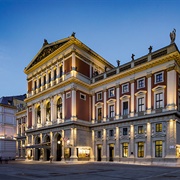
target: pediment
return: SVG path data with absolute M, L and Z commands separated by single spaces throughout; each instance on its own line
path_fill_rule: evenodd
M 30 69 L 31 68 L 38 63 L 51 54 L 66 43 L 71 39 L 69 38 L 65 38 L 65 39 L 57 41 L 53 43 L 50 43 L 50 44 L 46 41 L 48 40 L 44 40 L 44 42 L 43 46 L 37 54 L 26 68 L 26 70 Z

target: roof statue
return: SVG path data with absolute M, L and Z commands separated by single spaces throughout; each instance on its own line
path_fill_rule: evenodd
M 175 27 L 172 32 L 170 32 L 171 45 L 173 43 L 174 43 L 176 36 L 176 31 Z
M 45 38 L 44 41 L 43 46 L 47 45 L 48 43 L 48 42 Z
M 120 64 L 120 60 L 115 61 L 117 62 L 117 65 L 119 68 Z
M 73 37 L 75 37 L 75 33 L 76 34 L 74 31 L 71 35 Z
M 134 56 L 136 55 L 132 54 L 131 59 L 132 57 L 132 61 L 134 61 Z
M 151 46 L 147 49 L 149 49 L 149 54 L 153 52 L 152 51 L 153 47 Z

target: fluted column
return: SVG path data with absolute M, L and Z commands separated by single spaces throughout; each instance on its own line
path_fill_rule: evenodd
M 114 161 L 118 161 L 117 162 L 119 161 L 119 149 L 120 151 L 119 147 L 120 149 L 119 144 L 119 127 L 116 127 L 115 140 L 115 151 L 114 149 L 115 153 L 115 156 Z
M 134 125 L 131 125 L 130 128 L 130 158 L 134 158 L 134 153 L 135 155 L 134 148 Z
M 71 150 L 72 148 L 70 159 L 72 161 L 77 161 L 78 160 L 76 146 L 77 131 L 77 129 L 75 128 L 71 128 L 71 140 L 72 146 Z
M 107 136 L 106 132 L 107 134 L 106 129 L 103 129 L 103 145 L 102 150 L 103 154 L 102 157 L 102 161 L 106 161 L 107 159 L 107 145 L 106 138 L 107 140 Z
M 35 124 L 35 107 L 36 106 L 32 105 L 32 128 L 34 128 Z
M 107 112 L 106 107 L 107 106 L 106 103 L 107 99 L 106 94 L 107 96 L 106 88 L 104 88 L 104 114 L 103 121 L 106 122 L 106 110 Z
M 72 100 L 71 105 L 72 103 L 71 112 L 72 110 L 71 115 L 71 119 L 72 121 L 76 121 L 77 120 L 76 113 L 76 87 L 74 84 L 72 87 Z
M 130 84 L 131 82 L 131 104 L 130 108 L 131 106 L 130 117 L 134 117 L 134 108 L 135 110 L 134 103 L 134 79 L 131 79 Z
M 93 91 L 92 98 L 92 123 L 96 122 L 95 121 L 95 93 Z
M 120 99 L 119 88 L 119 84 L 117 84 L 116 87 L 116 119 L 119 119 L 120 113 L 120 109 L 119 105 L 120 101 L 119 103 Z
M 152 96 L 151 98 L 152 94 L 152 89 L 151 80 L 152 82 L 151 78 L 152 80 L 151 76 L 152 76 L 151 72 L 148 72 L 146 78 L 148 79 L 147 88 L 148 86 L 147 93 L 147 114 L 150 114 L 152 109 L 151 110 L 152 104 L 151 100 Z

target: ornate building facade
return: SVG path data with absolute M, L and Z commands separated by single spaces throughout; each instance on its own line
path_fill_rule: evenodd
M 115 67 L 95 52 L 80 41 L 73 34 L 69 37 L 49 44 L 45 39 L 43 46 L 24 71 L 27 76 L 27 87 L 28 91 L 26 100 L 27 106 L 26 151 L 26 158 L 33 160 L 49 160 L 58 161 L 68 160 L 75 161 L 79 160 L 94 161 L 109 161 L 141 163 L 163 163 L 165 162 L 178 163 L 180 155 L 180 125 L 179 121 L 180 99 L 180 55 L 177 47 L 173 40 L 170 45 L 153 52 L 150 46 L 148 54 L 135 60 L 132 54 L 132 60 L 122 66 L 118 60 L 117 67 Z

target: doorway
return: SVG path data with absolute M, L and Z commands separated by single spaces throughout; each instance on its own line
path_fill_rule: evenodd
M 97 161 L 101 161 L 102 152 L 102 148 L 101 145 L 98 145 L 97 148 Z
M 109 161 L 113 161 L 114 155 L 114 144 L 109 144 Z

